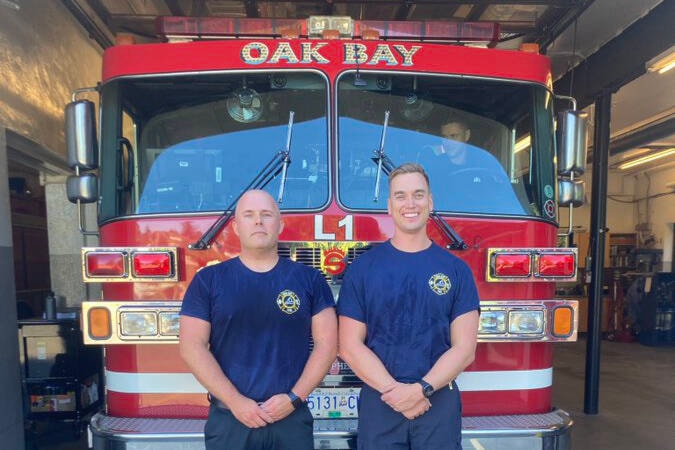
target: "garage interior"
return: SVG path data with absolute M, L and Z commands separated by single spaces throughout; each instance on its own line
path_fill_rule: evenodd
M 80 282 L 79 248 L 96 242 L 92 237 L 79 235 L 75 208 L 65 200 L 65 177 L 71 173 L 66 162 L 62 111 L 75 88 L 95 85 L 100 78 L 101 53 L 124 35 L 139 43 L 156 42 L 155 21 L 160 16 L 254 18 L 305 18 L 318 15 L 348 16 L 363 20 L 495 22 L 501 27 L 497 48 L 517 50 L 523 44 L 538 44 L 540 52 L 551 58 L 554 92 L 574 97 L 589 119 L 591 144 L 586 171 L 586 204 L 574 210 L 574 227 L 570 244 L 580 248 L 578 282 L 557 284 L 557 295 L 580 300 L 579 342 L 555 346 L 554 404 L 570 412 L 574 418 L 573 449 L 675 448 L 675 432 L 671 425 L 675 394 L 669 375 L 675 371 L 673 254 L 675 249 L 675 69 L 675 2 L 670 0 L 476 0 L 472 1 L 410 0 L 231 1 L 215 0 L 0 0 L 0 64 L 6 81 L 0 88 L 0 175 L 9 181 L 0 194 L 0 200 L 9 204 L 8 226 L 13 267 L 0 263 L 16 293 L 11 304 L 0 307 L 8 342 L 16 337 L 16 319 L 40 316 L 45 312 L 44 298 L 55 291 L 59 309 L 73 312 L 82 300 L 100 295 L 96 287 Z M 46 426 L 30 443 L 41 449 L 86 448 L 86 438 L 75 440 L 57 427 Z M 603 274 L 591 274 L 588 258 L 602 241 Z M 560 231 L 569 228 L 567 208 L 560 209 Z M 87 226 L 95 226 L 95 208 L 87 207 Z M 603 230 L 594 229 L 601 207 Z M 652 312 L 644 314 L 647 303 Z

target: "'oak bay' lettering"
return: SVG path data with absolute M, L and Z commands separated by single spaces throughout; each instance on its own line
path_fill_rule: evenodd
M 241 57 L 244 62 L 251 65 L 268 64 L 276 64 L 283 61 L 289 64 L 327 64 L 331 62 L 321 51 L 329 43 L 323 42 L 300 42 L 300 48 L 296 45 L 292 47 L 290 42 L 277 42 L 272 48 L 267 43 L 257 42 L 249 42 L 241 50 Z M 414 66 L 413 57 L 422 47 L 413 45 L 409 47 L 399 44 L 379 44 L 373 49 L 369 50 L 365 44 L 357 43 L 344 43 L 341 64 L 357 64 L 376 65 L 383 63 L 389 66 Z

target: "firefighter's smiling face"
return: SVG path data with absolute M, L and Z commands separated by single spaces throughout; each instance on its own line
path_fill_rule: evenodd
M 242 250 L 263 250 L 276 249 L 279 235 L 283 228 L 279 210 L 275 201 L 267 192 L 256 190 L 246 192 L 239 201 L 235 211 L 234 230 L 240 240 Z
M 426 233 L 426 226 L 430 212 L 433 208 L 433 200 L 426 181 L 424 177 L 421 173 L 404 173 L 396 176 L 391 180 L 390 187 L 390 194 L 388 202 L 388 212 L 392 216 L 397 231 L 409 234 Z

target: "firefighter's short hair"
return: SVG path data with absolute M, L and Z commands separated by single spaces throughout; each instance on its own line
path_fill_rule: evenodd
M 389 187 L 391 187 L 391 183 L 393 179 L 399 175 L 411 173 L 418 173 L 422 175 L 426 181 L 427 187 L 430 191 L 430 184 L 428 175 L 425 170 L 420 164 L 414 163 L 404 163 L 392 171 L 389 175 L 388 182 L 389 180 Z

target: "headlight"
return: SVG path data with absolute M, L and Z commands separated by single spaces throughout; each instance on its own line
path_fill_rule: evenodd
M 120 320 L 121 324 L 121 333 L 125 336 L 152 336 L 157 334 L 157 315 L 153 312 L 122 312 Z
M 167 336 L 179 336 L 180 316 L 178 312 L 161 312 L 159 316 L 160 324 L 160 334 Z
M 544 314 L 542 310 L 536 311 L 509 311 L 509 333 L 520 334 L 539 334 L 543 333 L 544 319 Z
M 506 311 L 485 311 L 481 312 L 479 326 L 479 333 L 493 333 L 500 334 L 505 333 L 506 329 Z

